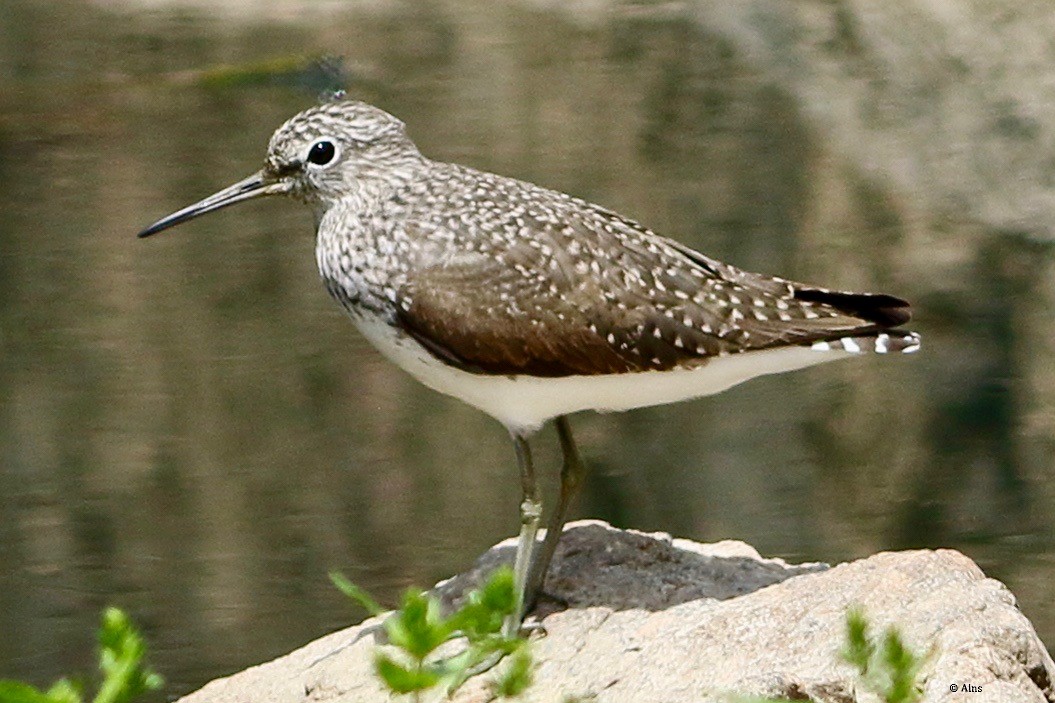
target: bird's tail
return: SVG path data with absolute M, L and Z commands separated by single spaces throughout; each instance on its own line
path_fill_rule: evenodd
M 919 350 L 921 346 L 921 340 L 918 333 L 899 330 L 883 330 L 862 335 L 841 337 L 811 342 L 810 348 L 817 351 L 842 351 L 856 354 L 860 353 L 901 354 L 913 353 Z

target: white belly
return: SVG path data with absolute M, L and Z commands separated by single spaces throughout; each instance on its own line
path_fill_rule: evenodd
M 359 318 L 354 319 L 361 332 L 383 355 L 430 388 L 459 399 L 496 418 L 512 432 L 530 434 L 551 418 L 583 410 L 618 411 L 679 401 L 718 393 L 754 377 L 798 369 L 848 356 L 846 351 L 820 351 L 804 347 L 789 347 L 718 357 L 694 369 L 548 378 L 529 376 L 508 376 L 475 374 L 445 365 L 414 340 L 375 318 Z

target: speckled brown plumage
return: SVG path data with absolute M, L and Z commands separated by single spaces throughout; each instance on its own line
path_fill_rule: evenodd
M 687 367 L 720 355 L 871 334 L 906 322 L 910 317 L 906 302 L 890 296 L 831 292 L 778 279 L 740 271 L 656 235 L 619 215 L 541 188 L 518 183 L 558 224 L 535 218 L 522 218 L 515 237 L 468 248 L 458 261 L 419 268 L 399 290 L 396 302 L 398 323 L 435 354 L 460 367 L 482 373 L 549 376 L 618 373 Z M 490 185 L 494 177 L 465 170 L 463 176 Z

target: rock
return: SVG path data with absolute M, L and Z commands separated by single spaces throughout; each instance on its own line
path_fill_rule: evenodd
M 952 550 L 883 553 L 830 568 L 821 564 L 791 565 L 777 559 L 765 559 L 746 544 L 728 541 L 710 545 L 611 527 L 595 520 L 570 523 L 555 557 L 548 595 L 540 613 L 546 634 L 534 643 L 535 682 L 524 697 L 529 701 L 595 700 L 599 702 L 724 701 L 733 693 L 841 703 L 876 698 L 856 689 L 854 671 L 840 659 L 846 609 L 859 604 L 877 630 L 895 625 L 914 652 L 932 652 L 922 674 L 925 701 L 1015 702 L 1055 700 L 1055 665 L 1004 585 L 986 577 L 970 559 Z M 282 658 L 217 681 L 182 699 L 182 703 L 290 703 L 306 701 L 388 701 L 371 669 L 378 618 L 315 641 Z M 440 584 L 436 591 L 451 603 L 498 563 L 512 558 L 512 542 L 503 542 L 485 553 L 471 571 Z M 464 703 L 491 700 L 487 674 L 469 681 L 453 699 Z M 951 685 L 980 687 L 980 692 L 950 692 Z

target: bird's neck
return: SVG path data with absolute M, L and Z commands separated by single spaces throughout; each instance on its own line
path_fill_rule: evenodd
M 329 293 L 354 316 L 372 315 L 391 316 L 394 311 L 393 301 L 402 281 L 404 259 L 400 251 L 399 237 L 386 214 L 385 200 L 390 194 L 363 188 L 316 212 L 317 226 L 316 255 L 319 271 Z

